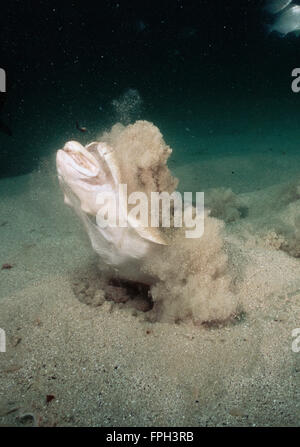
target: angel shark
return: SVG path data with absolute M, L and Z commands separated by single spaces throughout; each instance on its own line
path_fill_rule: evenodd
M 9 136 L 12 136 L 12 132 L 11 130 L 5 123 L 2 119 L 1 116 L 2 112 L 6 99 L 6 93 L 1 92 L 0 95 L 0 131 L 5 134 Z

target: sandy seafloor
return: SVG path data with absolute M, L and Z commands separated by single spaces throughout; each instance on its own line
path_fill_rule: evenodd
M 54 155 L 46 159 L 32 174 L 0 180 L 0 264 L 9 263 L 14 268 L 0 270 L 0 326 L 7 332 L 7 353 L 0 353 L 0 425 L 81 426 L 300 426 L 300 354 L 292 351 L 292 330 L 300 326 L 300 259 L 266 244 L 257 235 L 257 230 L 272 226 L 275 214 L 285 214 L 285 205 L 275 211 L 282 185 L 300 179 L 300 153 L 295 144 L 289 146 L 289 141 L 299 141 L 298 134 L 278 135 L 260 145 L 260 134 L 226 135 L 199 140 L 200 155 L 179 159 L 175 150 L 169 164 L 172 171 L 180 180 L 180 191 L 200 191 L 215 187 L 229 186 L 248 207 L 248 214 L 234 223 L 225 224 L 226 244 L 238 272 L 238 290 L 243 310 L 243 319 L 223 327 L 196 327 L 189 323 L 152 323 L 145 321 L 145 314 L 124 305 L 106 301 L 102 306 L 93 307 L 79 301 L 73 290 L 74 280 L 85 277 L 86 281 L 98 262 L 80 222 L 64 204 L 55 176 Z M 233 139 L 241 151 L 210 154 L 210 147 L 229 146 Z M 47 404 L 47 396 L 55 396 Z

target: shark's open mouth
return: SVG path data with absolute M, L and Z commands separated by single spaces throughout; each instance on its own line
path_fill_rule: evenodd
M 78 167 L 82 167 L 86 170 L 92 170 L 93 166 L 86 158 L 83 154 L 79 152 L 75 152 L 68 149 L 65 149 L 65 153 L 69 154 Z

